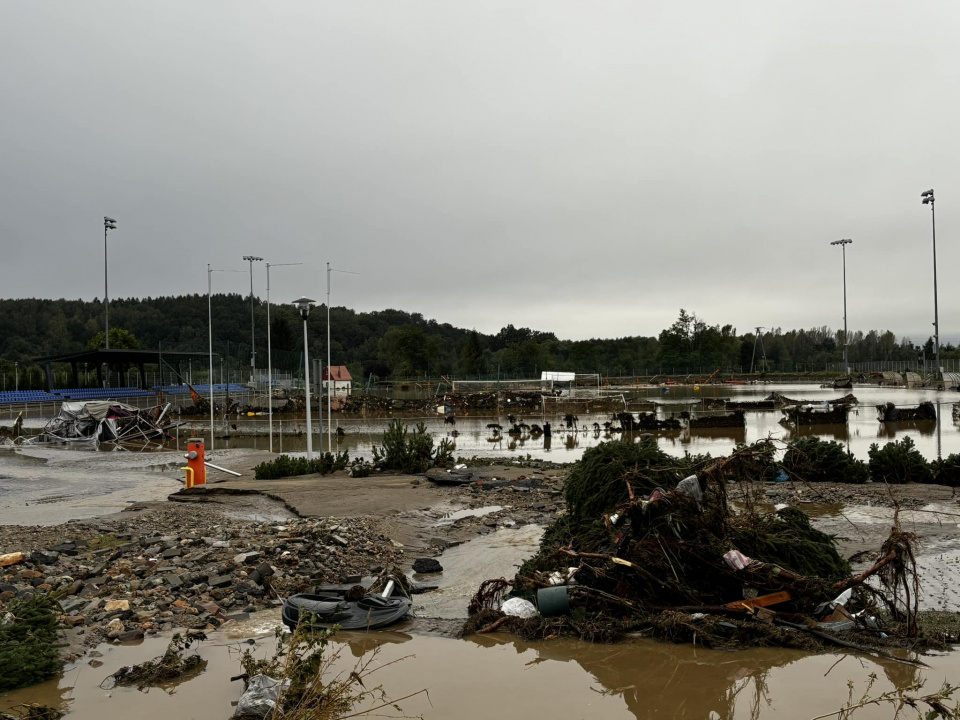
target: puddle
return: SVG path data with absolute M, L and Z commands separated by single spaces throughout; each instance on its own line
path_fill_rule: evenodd
M 552 720 L 668 718 L 734 720 L 750 718 L 801 720 L 838 710 L 846 700 L 850 679 L 859 698 L 870 673 L 877 673 L 872 695 L 924 680 L 928 692 L 960 674 L 960 657 L 956 653 L 924 657 L 930 668 L 917 668 L 855 655 L 807 655 L 798 651 L 769 648 L 730 652 L 637 640 L 614 645 L 597 645 L 571 640 L 528 642 L 500 633 L 459 640 L 394 632 L 341 633 L 329 647 L 340 650 L 334 672 L 349 672 L 358 660 L 380 644 L 376 679 L 394 699 L 427 688 L 430 694 L 399 702 L 406 716 L 421 715 L 427 720 L 487 720 L 491 717 L 548 717 Z M 223 633 L 212 633 L 199 652 L 208 662 L 205 672 L 166 691 L 154 688 L 143 694 L 134 688 L 100 689 L 101 681 L 120 667 L 155 657 L 164 650 L 169 638 L 151 638 L 139 645 L 100 645 L 102 667 L 90 668 L 88 657 L 67 668 L 62 679 L 0 696 L 0 710 L 25 702 L 42 702 L 65 707 L 71 720 L 135 717 L 139 720 L 228 718 L 243 688 L 229 678 L 240 673 L 236 653 L 241 642 Z M 858 711 L 856 717 L 868 720 L 892 717 L 893 708 L 885 706 Z M 272 636 L 258 640 L 258 652 L 274 647 Z
M 438 590 L 414 596 L 414 613 L 419 617 L 466 618 L 468 602 L 483 580 L 503 577 L 512 578 L 520 564 L 536 552 L 544 529 L 539 526 L 528 525 L 513 529 L 501 529 L 449 549 L 437 558 L 444 569 L 442 573 L 426 575 L 414 575 L 415 580 L 440 586 Z
M 504 506 L 495 505 L 491 506 L 486 506 L 478 508 L 467 508 L 445 514 L 435 525 L 435 527 L 448 526 L 453 524 L 462 519 L 474 517 L 482 517 L 503 510 Z

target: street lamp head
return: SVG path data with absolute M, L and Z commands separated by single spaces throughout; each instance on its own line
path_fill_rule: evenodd
M 316 301 L 306 297 L 302 297 L 292 302 L 293 304 L 299 311 L 303 319 L 306 320 L 313 305 Z
M 842 240 L 833 241 L 829 244 L 834 245 L 840 245 L 842 246 L 848 244 L 852 244 L 854 240 L 850 239 L 840 239 Z
M 104 223 L 105 229 L 116 229 L 117 225 L 116 220 L 107 216 L 104 216 Z
M 264 258 L 255 256 L 247 255 L 246 255 L 242 257 L 244 260 L 252 262 L 255 261 L 262 261 L 263 259 Z
M 934 191 L 935 190 L 931 189 L 921 193 L 921 197 L 929 197 L 934 195 Z
M 924 197 L 922 201 L 922 204 L 932 204 L 935 202 L 935 198 L 932 196 L 928 197 Z

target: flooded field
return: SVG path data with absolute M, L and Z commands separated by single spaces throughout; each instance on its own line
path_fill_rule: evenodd
M 957 392 L 859 386 L 848 392 L 808 385 L 759 385 L 751 386 L 672 386 L 668 388 L 639 388 L 622 393 L 628 411 L 634 411 L 640 401 L 656 401 L 660 418 L 676 417 L 703 398 L 729 398 L 746 401 L 762 400 L 775 391 L 794 399 L 823 402 L 853 391 L 860 403 L 850 412 L 847 425 L 824 425 L 791 429 L 780 423 L 783 413 L 779 410 L 745 411 L 746 427 L 665 431 L 656 434 L 661 447 L 670 454 L 698 453 L 727 454 L 737 443 L 750 443 L 769 436 L 788 441 L 797 436 L 814 435 L 844 443 L 858 457 L 866 459 L 870 445 L 910 436 L 928 460 L 960 451 L 960 426 L 953 421 L 952 405 L 960 400 Z M 505 434 L 509 424 L 506 411 L 498 415 L 483 411 L 473 414 L 457 414 L 455 427 L 445 423 L 441 415 L 404 419 L 410 426 L 422 421 L 437 438 L 446 437 L 454 442 L 456 454 L 465 457 L 518 455 L 572 463 L 588 448 L 615 437 L 631 437 L 607 431 L 603 424 L 612 421 L 609 414 L 578 414 L 576 427 L 566 428 L 562 415 L 535 413 L 517 414 L 518 421 L 552 425 L 552 437 Z M 379 443 L 390 418 L 356 418 L 333 416 L 334 427 L 343 428 L 344 436 L 333 435 L 333 448 L 369 458 L 372 446 Z M 215 439 L 216 447 L 269 449 L 266 417 L 238 418 L 228 432 L 233 436 Z M 939 405 L 940 421 L 880 423 L 875 405 L 891 402 L 898 406 L 915 407 L 926 400 Z M 299 417 L 274 420 L 274 452 L 305 452 L 305 421 Z M 191 422 L 182 432 L 196 432 L 209 436 L 208 427 L 201 422 Z M 314 440 L 314 448 L 327 447 L 326 435 Z M 505 429 L 499 434 L 487 427 L 494 423 Z

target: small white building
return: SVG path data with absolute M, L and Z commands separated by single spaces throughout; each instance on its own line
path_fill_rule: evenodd
M 350 394 L 352 387 L 352 377 L 346 366 L 332 366 L 324 369 L 322 374 L 324 391 L 330 395 L 345 394 Z

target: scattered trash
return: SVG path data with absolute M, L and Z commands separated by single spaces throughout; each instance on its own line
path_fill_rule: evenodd
M 281 693 L 289 688 L 291 682 L 284 679 L 283 683 L 262 674 L 249 678 L 246 688 L 238 700 L 235 713 L 236 717 L 265 718 L 275 710 L 277 700 Z

